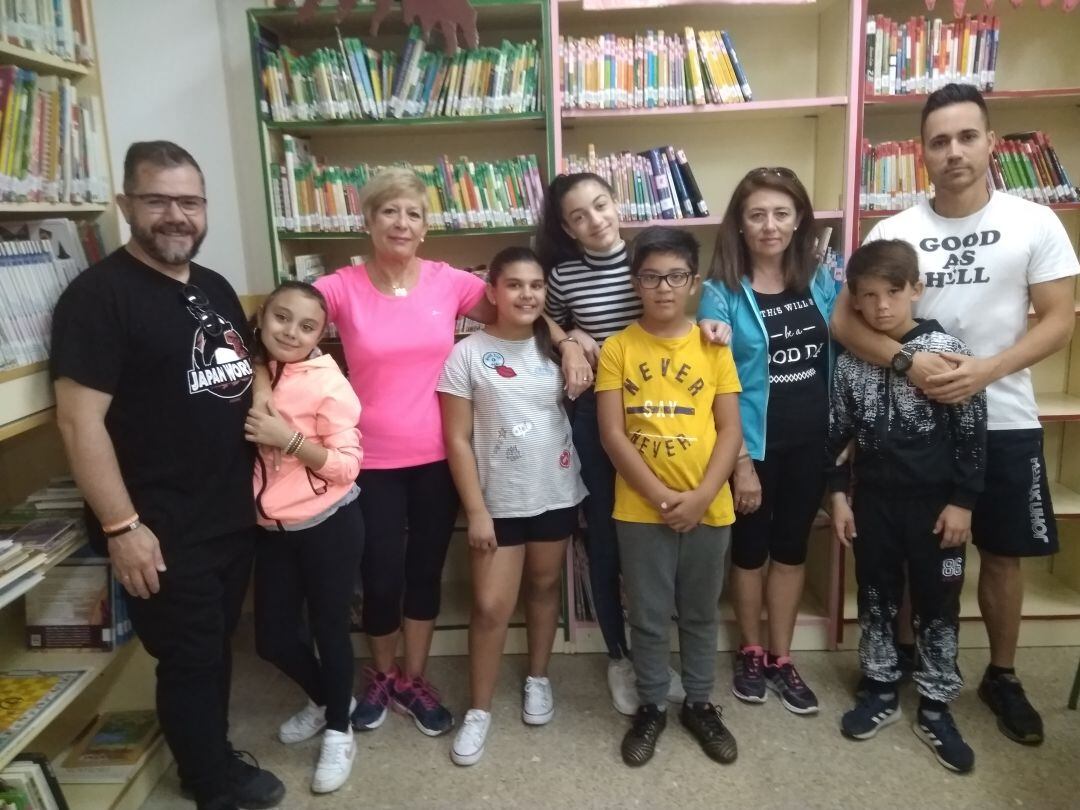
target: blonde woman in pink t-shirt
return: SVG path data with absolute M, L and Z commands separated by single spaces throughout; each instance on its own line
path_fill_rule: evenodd
M 363 623 L 373 658 L 365 689 L 351 718 L 355 730 L 372 730 L 383 724 L 389 706 L 412 717 L 419 730 L 432 737 L 452 729 L 454 719 L 424 675 L 440 601 L 441 574 L 459 503 L 446 459 L 436 387 L 443 364 L 453 347 L 455 320 L 463 315 L 488 324 L 494 317 L 494 308 L 484 296 L 484 281 L 442 262 L 418 258 L 417 251 L 427 231 L 427 191 L 419 177 L 407 169 L 391 168 L 381 172 L 364 187 L 362 205 L 371 241 L 371 257 L 363 264 L 344 268 L 316 282 L 327 301 L 329 317 L 340 333 L 352 386 L 365 405 L 358 424 L 365 438 L 365 467 L 357 480 L 367 536 L 360 570 L 363 588 Z M 553 324 L 552 341 L 561 348 L 568 390 L 573 397 L 591 383 L 593 373 L 579 346 Z M 395 665 L 399 631 L 404 635 L 404 667 Z

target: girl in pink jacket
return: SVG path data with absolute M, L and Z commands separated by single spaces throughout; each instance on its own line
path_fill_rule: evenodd
M 309 698 L 307 706 L 280 726 L 279 740 L 293 744 L 322 733 L 321 751 L 311 787 L 315 793 L 332 792 L 346 781 L 356 754 L 350 724 L 354 656 L 350 640 L 350 605 L 363 544 L 363 524 L 355 481 L 363 456 L 357 424 L 361 408 L 355 392 L 333 359 L 316 348 L 328 320 L 323 295 L 311 285 L 288 281 L 269 295 L 258 317 L 257 350 L 263 352 L 272 387 L 270 413 L 251 409 L 246 422 L 246 439 L 259 444 L 254 479 L 260 533 L 255 566 L 255 619 L 257 652 L 300 685 Z M 304 605 L 317 656 L 302 629 Z

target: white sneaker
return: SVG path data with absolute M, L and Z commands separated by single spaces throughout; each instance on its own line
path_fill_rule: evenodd
M 308 740 L 320 733 L 325 726 L 325 707 L 316 705 L 309 699 L 306 706 L 282 724 L 279 729 L 278 737 L 281 742 L 287 744 L 293 744 Z
M 480 760 L 484 752 L 486 740 L 491 724 L 491 713 L 480 709 L 469 709 L 455 738 L 450 755 L 453 762 L 458 765 L 465 766 L 473 765 Z
M 356 753 L 352 729 L 345 732 L 326 730 L 323 734 L 322 744 L 311 787 L 313 793 L 327 793 L 335 791 L 343 785 L 350 774 Z
M 624 657 L 619 659 L 609 660 L 607 675 L 608 685 L 614 707 L 619 713 L 629 716 L 635 715 L 639 707 L 639 701 L 636 688 L 636 678 L 633 667 L 633 663 L 628 658 Z
M 550 680 L 546 677 L 538 677 L 528 676 L 524 684 L 522 718 L 523 722 L 530 725 L 543 725 L 548 723 L 552 718 L 555 712 L 553 695 Z
M 670 680 L 667 698 L 669 702 L 680 704 L 684 702 L 686 698 L 686 693 L 682 683 L 680 674 L 669 666 L 669 674 Z

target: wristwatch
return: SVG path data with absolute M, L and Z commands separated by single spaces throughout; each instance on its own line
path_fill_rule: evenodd
M 890 364 L 893 371 L 899 374 L 906 374 L 912 366 L 915 350 L 907 347 L 902 347 L 892 358 Z

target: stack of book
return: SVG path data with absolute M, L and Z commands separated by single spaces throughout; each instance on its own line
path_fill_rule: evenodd
M 868 17 L 866 25 L 866 61 L 865 92 L 869 95 L 928 94 L 951 82 L 971 84 L 985 91 L 993 90 L 1000 34 L 1000 22 L 996 16 L 968 16 L 949 22 L 938 19 L 928 20 L 924 17 L 912 17 L 902 23 L 882 15 Z
M 88 31 L 88 0 L 4 0 L 0 5 L 0 40 L 20 47 L 52 54 L 62 59 L 87 63 L 93 62 L 92 41 Z
M 36 518 L 19 527 L 14 527 L 9 523 L 0 529 L 0 606 L 9 604 L 42 582 L 45 572 L 58 562 L 66 558 L 86 543 L 85 527 L 78 518 Z
M 650 30 L 630 37 L 607 34 L 594 37 L 559 37 L 559 48 L 562 106 L 566 109 L 607 109 L 738 103 L 752 101 L 751 87 L 727 31 L 699 31 L 687 26 L 683 35 Z
M 40 753 L 22 752 L 0 772 L 0 810 L 71 810 L 46 755 Z
M 58 756 L 55 763 L 56 776 L 63 784 L 90 783 L 125 783 L 143 766 L 161 733 L 155 710 L 108 711 L 96 718 L 90 727 L 83 731 L 68 750 Z
M 427 186 L 428 226 L 431 230 L 458 230 L 493 227 L 534 226 L 539 219 L 544 190 L 536 155 L 521 155 L 514 158 L 495 162 L 475 162 L 463 157 L 453 159 L 443 156 L 431 164 L 408 164 Z M 281 230 L 309 232 L 361 232 L 365 226 L 360 204 L 361 190 L 367 181 L 385 166 L 366 164 L 348 167 L 322 165 L 314 158 L 306 141 L 286 135 L 283 139 L 285 162 L 269 167 L 274 183 L 274 225 Z
M 610 183 L 614 190 L 621 220 L 629 222 L 665 219 L 676 220 L 709 216 L 709 210 L 685 153 L 670 145 L 653 148 L 639 154 L 624 152 L 598 157 L 591 143 L 586 156 L 568 155 L 564 157 L 562 171 L 567 173 L 590 172 L 598 174 Z
M 59 296 L 73 278 L 88 266 L 85 243 L 96 251 L 101 239 L 94 226 L 77 227 L 73 221 L 65 219 L 4 223 L 0 226 L 0 368 L 27 365 L 47 359 L 52 311 Z
M 503 39 L 500 46 L 461 50 L 452 57 L 439 50 L 428 50 L 419 26 L 412 25 L 402 52 L 376 51 L 357 38 L 337 36 L 337 48 L 320 48 L 307 55 L 299 55 L 290 47 L 276 43 L 271 33 L 264 31 L 258 40 L 263 91 L 262 106 L 264 115 L 275 121 L 345 120 L 426 117 L 446 117 L 535 112 L 541 110 L 541 56 L 536 40 L 516 44 Z
M 104 133 L 104 119 L 99 96 L 80 96 L 69 79 L 46 75 L 9 65 L 1 65 L 0 70 L 0 198 L 7 202 L 104 203 L 109 199 L 108 166 Z
M 1058 155 L 1045 133 L 1038 131 L 1006 135 L 998 140 L 992 156 L 990 170 L 993 187 L 1038 203 L 1048 204 L 1080 201 L 1080 194 L 1071 181 Z
M 864 140 L 862 152 L 860 194 L 859 207 L 864 210 L 897 210 L 907 208 L 933 196 L 933 190 L 923 159 L 921 142 L 914 140 L 901 141 L 889 141 L 874 145 Z

